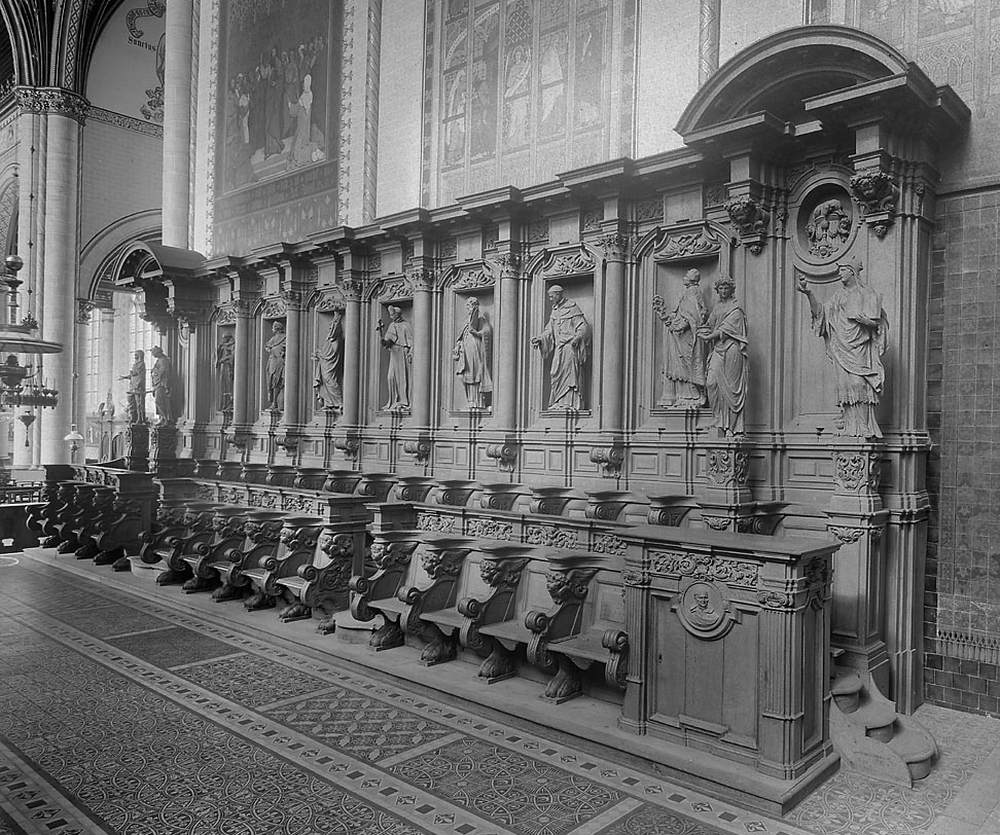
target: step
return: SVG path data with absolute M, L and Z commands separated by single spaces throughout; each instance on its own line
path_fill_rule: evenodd
M 864 685 L 858 672 L 854 669 L 835 667 L 831 688 L 831 694 L 835 700 L 837 705 L 845 714 L 854 713 L 860 707 L 861 697 Z
M 851 716 L 851 722 L 864 725 L 866 737 L 882 742 L 888 742 L 893 738 L 895 731 L 894 727 L 897 717 L 894 707 L 890 704 L 874 701 L 869 701 L 861 706 Z
M 937 753 L 937 747 L 932 737 L 920 727 L 908 726 L 904 725 L 886 745 L 903 760 L 909 770 L 911 777 L 914 781 L 922 779 L 928 775 L 931 769 Z

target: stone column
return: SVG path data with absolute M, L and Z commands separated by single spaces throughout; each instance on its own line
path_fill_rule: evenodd
M 599 243 L 607 263 L 604 281 L 603 306 L 602 349 L 601 364 L 604 369 L 624 369 L 625 291 L 625 262 L 629 241 L 627 237 L 616 233 L 601 238 Z M 600 405 L 601 411 L 600 427 L 603 431 L 617 433 L 622 430 L 624 373 L 603 374 Z
M 301 322 L 303 311 L 303 293 L 298 290 L 286 290 L 281 294 L 286 306 L 286 321 L 285 380 L 283 406 L 283 420 L 285 428 L 294 431 L 300 422 L 299 404 L 301 397 L 301 343 Z
M 703 85 L 719 66 L 720 33 L 721 17 L 721 0 L 700 0 L 699 18 L 699 86 Z
M 497 363 L 494 410 L 499 427 L 504 430 L 512 430 L 517 426 L 518 390 L 517 364 L 513 360 L 518 337 L 518 321 L 520 262 L 516 255 L 506 254 L 496 259 L 499 270 L 499 319 L 495 351 L 500 351 L 501 361 Z
M 343 406 L 342 421 L 348 427 L 357 426 L 359 422 L 361 330 L 361 286 L 359 281 L 352 279 L 340 283 L 346 302 L 344 325 L 345 344 L 344 349 Z
M 188 249 L 189 241 L 190 163 L 191 131 L 190 107 L 193 52 L 193 0 L 172 0 L 167 5 L 165 16 L 165 43 L 163 147 L 162 210 L 162 242 L 166 245 Z
M 115 312 L 113 308 L 103 308 L 99 310 L 100 324 L 100 349 L 98 375 L 98 391 L 100 401 L 107 401 L 109 392 L 113 403 L 115 344 Z
M 250 386 L 249 373 L 249 359 L 251 334 L 250 321 L 250 302 L 243 300 L 237 300 L 233 303 L 235 314 L 234 336 L 235 342 L 233 408 L 233 428 L 236 433 L 245 432 L 248 426 Z
M 428 428 L 430 421 L 430 394 L 432 371 L 432 272 L 426 268 L 420 268 L 410 273 L 413 289 L 413 324 L 414 340 L 413 363 L 413 377 L 411 397 L 411 412 L 414 424 L 421 429 Z
M 45 409 L 39 417 L 40 435 L 39 457 L 42 463 L 64 463 L 69 461 L 69 449 L 63 438 L 71 430 L 74 394 L 76 310 L 72 300 L 76 298 L 79 248 L 78 198 L 80 138 L 86 103 L 73 93 L 62 90 L 35 91 L 39 106 L 47 110 L 47 124 L 44 231 L 41 279 L 36 284 L 40 308 L 41 338 L 63 344 L 63 352 L 46 356 L 42 364 L 44 380 L 59 392 L 59 403 L 54 409 Z

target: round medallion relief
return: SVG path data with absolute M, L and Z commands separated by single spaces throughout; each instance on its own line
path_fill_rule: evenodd
M 683 592 L 678 610 L 678 614 L 686 626 L 693 631 L 701 633 L 710 633 L 716 630 L 726 615 L 727 605 L 716 585 L 706 582 L 696 581 L 688 586 Z
M 796 248 L 803 259 L 814 264 L 825 264 L 837 260 L 848 250 L 856 233 L 855 210 L 848 192 L 840 184 L 826 183 L 811 190 L 800 204 L 797 219 Z

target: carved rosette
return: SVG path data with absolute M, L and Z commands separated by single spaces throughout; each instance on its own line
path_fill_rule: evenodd
M 731 222 L 739 237 L 741 242 L 746 245 L 752 254 L 759 255 L 763 248 L 767 221 L 767 217 L 763 209 L 757 201 L 747 195 L 743 195 L 726 202 L 725 207 Z
M 881 476 L 881 454 L 873 450 L 834 450 L 832 454 L 834 465 L 834 478 L 837 489 L 844 492 L 864 494 L 877 494 L 880 486 Z
M 860 209 L 862 217 L 871 226 L 879 238 L 883 238 L 887 233 L 890 225 L 894 222 L 899 196 L 899 189 L 895 181 L 888 173 L 876 168 L 860 172 L 851 178 L 850 185 L 852 194 Z

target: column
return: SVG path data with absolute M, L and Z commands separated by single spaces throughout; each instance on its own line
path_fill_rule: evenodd
M 410 276 L 413 287 L 413 323 L 414 339 L 413 364 L 413 377 L 411 397 L 411 412 L 414 424 L 420 428 L 427 428 L 430 422 L 431 355 L 432 335 L 432 272 L 425 267 L 412 272 Z
M 518 256 L 507 254 L 496 258 L 499 269 L 499 293 L 498 330 L 495 350 L 500 359 L 496 366 L 497 375 L 494 408 L 499 427 L 509 431 L 516 427 L 518 410 L 516 347 L 517 343 L 520 266 Z
M 234 333 L 235 345 L 233 407 L 233 428 L 237 431 L 245 431 L 248 426 L 248 401 L 250 393 L 249 368 L 250 336 L 250 303 L 243 300 L 237 300 L 233 303 L 236 316 Z
M 162 242 L 166 245 L 188 249 L 190 177 L 190 150 L 191 130 L 190 107 L 192 72 L 193 15 L 192 0 L 172 0 L 167 5 L 165 16 L 165 38 L 163 164 L 162 197 Z
M 721 0 L 700 0 L 699 39 L 699 86 L 703 85 L 719 66 L 720 31 L 721 19 Z
M 616 233 L 601 238 L 599 244 L 604 251 L 606 262 L 606 271 L 604 281 L 601 367 L 611 371 L 603 375 L 601 387 L 601 430 L 617 433 L 622 430 L 622 416 L 624 377 L 622 370 L 624 366 L 624 350 L 625 260 L 629 238 Z
M 80 136 L 85 102 L 68 91 L 45 91 L 51 94 L 45 104 L 48 109 L 47 126 L 44 232 L 41 277 L 41 335 L 43 339 L 63 344 L 63 352 L 46 356 L 42 364 L 44 380 L 60 394 L 56 408 L 43 410 L 39 417 L 40 435 L 39 457 L 42 464 L 69 462 L 69 449 L 63 439 L 71 430 L 74 395 L 76 308 L 75 304 L 79 254 L 78 197 Z
M 283 421 L 286 428 L 295 428 L 300 423 L 299 406 L 301 398 L 301 383 L 300 362 L 302 346 L 300 342 L 303 295 L 299 290 L 286 290 L 281 294 L 286 306 L 286 331 L 285 378 L 283 408 Z
M 359 425 L 360 391 L 361 319 L 361 283 L 354 279 L 350 279 L 340 284 L 346 300 L 344 323 L 345 344 L 343 390 L 343 406 L 342 421 L 345 426 L 351 427 Z
M 98 378 L 98 386 L 99 402 L 114 402 L 113 390 L 114 384 L 115 334 L 115 312 L 113 308 L 101 308 L 98 313 L 100 322 Z

